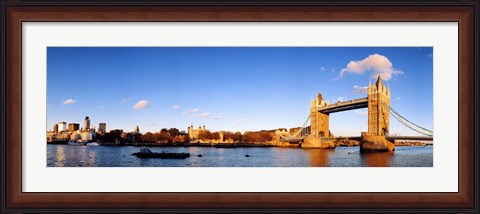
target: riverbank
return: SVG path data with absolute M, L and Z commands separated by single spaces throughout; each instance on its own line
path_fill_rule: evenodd
M 278 147 L 299 148 L 301 144 L 291 144 L 286 142 L 280 143 L 241 143 L 243 142 L 235 143 L 230 143 L 206 142 L 198 143 L 200 142 L 190 143 L 133 143 L 129 142 L 125 143 L 101 142 L 99 146 L 124 146 L 147 147 L 208 147 L 225 148 L 248 147 Z M 335 147 L 356 147 L 360 145 L 360 142 L 356 140 L 344 139 L 340 140 L 334 141 Z M 406 141 L 395 141 L 395 146 L 430 146 L 434 144 L 432 143 Z M 47 144 L 67 144 L 67 141 L 60 141 L 58 142 L 47 142 Z
M 184 143 L 174 143 L 176 144 L 170 143 L 133 143 L 130 145 L 137 147 L 210 147 L 225 148 L 246 147 L 275 147 L 274 145 L 268 144 L 255 144 L 235 143 Z

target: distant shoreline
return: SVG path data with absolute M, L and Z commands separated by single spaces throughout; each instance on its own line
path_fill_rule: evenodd
M 189 143 L 183 144 L 176 144 L 144 143 L 138 143 L 122 144 L 108 143 L 104 143 L 99 146 L 114 147 L 130 146 L 137 147 L 194 147 L 208 147 L 225 148 L 248 147 L 271 147 L 294 148 L 302 148 L 297 144 L 293 144 L 290 146 L 281 146 L 269 144 L 256 144 L 234 143 L 223 144 L 221 143 L 199 143 L 187 144 Z M 406 143 L 402 142 L 400 143 L 396 142 L 395 146 L 433 146 L 433 144 L 428 144 L 417 142 L 410 142 Z M 58 145 L 68 145 L 68 142 L 47 142 L 47 144 Z M 360 145 L 336 145 L 336 147 L 357 147 Z

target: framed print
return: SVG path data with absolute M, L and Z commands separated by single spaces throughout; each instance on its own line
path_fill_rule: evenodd
M 375 209 L 380 212 L 397 211 L 439 211 L 478 212 L 478 63 L 478 2 L 404 2 L 392 4 L 388 2 L 329 2 L 319 1 L 297 2 L 205 2 L 96 2 L 86 3 L 66 1 L 52 2 L 2 1 L 2 212 L 62 212 L 105 211 L 154 212 L 171 211 L 188 212 L 303 211 L 354 212 Z

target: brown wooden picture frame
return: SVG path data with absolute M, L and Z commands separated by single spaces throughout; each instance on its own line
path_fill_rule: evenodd
M 252 211 L 279 211 L 283 208 L 293 212 L 306 211 L 334 211 L 341 212 L 375 210 L 380 212 L 391 211 L 433 211 L 478 212 L 478 129 L 478 85 L 479 81 L 478 68 L 478 47 L 479 3 L 472 1 L 445 1 L 435 3 L 427 1 L 401 2 L 375 1 L 348 1 L 328 2 L 315 0 L 311 1 L 278 1 L 272 2 L 262 1 L 248 2 L 226 1 L 211 2 L 205 1 L 188 1 L 165 2 L 139 1 L 135 2 L 117 1 L 106 2 L 98 1 L 60 1 L 56 2 L 40 1 L 2 1 L 1 22 L 2 53 L 1 74 L 1 116 L 1 181 L 1 212 L 98 211 L 128 211 L 135 212 L 160 211 L 202 211 L 206 212 L 221 211 Z M 458 104 L 459 132 L 458 146 L 459 150 L 458 169 L 459 191 L 455 193 L 270 193 L 253 192 L 249 193 L 55 193 L 34 193 L 22 192 L 22 71 L 22 22 L 40 22 L 38 21 L 57 22 L 101 21 L 116 22 L 122 21 L 135 22 L 171 21 L 176 22 L 186 21 L 241 22 L 285 21 L 292 22 L 304 21 L 311 22 L 365 22 L 457 22 L 459 26 L 459 100 Z

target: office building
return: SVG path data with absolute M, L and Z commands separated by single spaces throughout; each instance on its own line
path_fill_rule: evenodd
M 67 130 L 67 123 L 65 122 L 58 122 L 58 132 L 62 132 Z
M 75 123 L 69 123 L 68 126 L 68 131 L 70 131 L 70 132 L 79 130 L 80 127 L 79 124 Z
M 84 130 L 87 131 L 90 129 L 90 120 L 88 116 L 86 116 L 84 120 Z
M 99 123 L 98 132 L 101 133 L 105 133 L 106 131 L 106 123 Z

